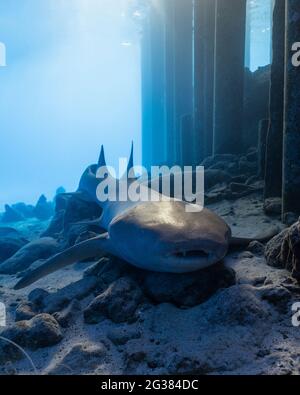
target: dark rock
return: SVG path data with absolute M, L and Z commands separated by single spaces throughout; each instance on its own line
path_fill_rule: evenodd
M 235 274 L 233 270 L 224 266 L 223 264 L 219 264 L 207 269 L 198 272 L 186 274 L 174 274 L 150 272 L 135 268 L 123 261 L 113 257 L 102 259 L 96 264 L 87 269 L 84 275 L 85 277 L 94 276 L 98 277 L 98 289 L 105 291 L 112 284 L 122 277 L 126 276 L 131 278 L 135 283 L 139 284 L 146 296 L 156 303 L 172 303 L 179 306 L 186 306 L 191 307 L 199 304 L 211 297 L 217 290 L 231 286 L 235 284 Z
M 228 182 L 231 180 L 231 176 L 227 173 L 221 170 L 206 169 L 205 172 L 204 177 L 205 175 L 205 186 L 208 190 L 209 189 L 216 185 L 221 183 Z
M 276 268 L 283 269 L 285 268 L 285 262 L 282 262 L 281 255 L 281 249 L 285 239 L 286 239 L 287 235 L 288 235 L 289 229 L 284 229 L 281 233 L 277 235 L 268 242 L 265 249 L 265 254 L 266 260 L 268 265 Z
M 60 246 L 54 239 L 50 238 L 42 238 L 26 245 L 22 248 L 14 255 L 7 260 L 0 264 L 0 273 L 5 274 L 15 274 L 21 271 L 25 270 L 33 263 L 38 260 L 42 259 L 46 259 L 56 254 L 60 251 Z
M 192 307 L 201 304 L 207 300 L 220 289 L 229 287 L 235 284 L 235 272 L 231 269 L 226 267 L 222 264 L 219 264 L 212 267 L 194 273 L 184 274 L 152 273 L 151 272 L 145 275 L 142 283 L 142 287 L 147 297 L 149 297 L 154 303 L 172 303 L 178 306 Z
M 208 190 L 210 191 L 205 194 L 205 202 L 206 204 L 210 204 L 218 202 L 225 199 L 231 199 L 232 197 L 232 193 L 227 184 L 225 183 L 221 183 L 223 184 L 218 184 Z
M 258 291 L 255 292 L 251 285 L 236 285 L 214 295 L 205 305 L 205 317 L 211 324 L 228 325 L 254 325 L 254 323 L 267 322 L 270 317 L 271 319 L 271 313 L 267 306 L 260 299 Z
M 265 182 L 264 180 L 260 180 L 258 181 L 257 181 L 252 184 L 251 183 L 252 188 L 256 189 L 258 191 L 263 191 L 265 186 Z
M 212 204 L 218 202 L 222 200 L 234 200 L 248 195 L 255 192 L 262 190 L 263 186 L 260 182 L 252 185 L 248 185 L 237 182 L 231 182 L 229 185 L 225 184 L 218 184 L 214 187 L 210 189 L 205 195 L 205 204 Z M 238 180 L 238 177 L 234 177 L 234 179 Z
M 84 318 L 86 323 L 91 324 L 95 324 L 107 318 L 116 323 L 128 322 L 134 320 L 134 316 L 137 308 L 143 299 L 143 295 L 140 289 L 132 279 L 123 277 L 111 284 L 107 290 L 95 298 L 86 309 L 84 312 Z
M 203 361 L 199 358 L 184 356 L 176 354 L 173 358 L 171 362 L 168 367 L 169 374 L 176 375 L 206 375 L 212 372 L 213 368 L 209 366 L 209 361 Z
M 241 252 L 238 256 L 239 259 L 253 259 L 254 257 L 253 253 L 248 251 L 245 251 Z
M 219 183 L 221 184 L 217 184 L 209 190 L 209 193 L 223 194 L 228 192 L 228 185 L 225 183 Z
M 57 196 L 55 200 L 55 214 L 49 226 L 44 235 L 58 237 L 58 235 L 66 240 L 69 246 L 75 245 L 76 240 L 83 232 L 90 231 L 95 231 L 100 234 L 101 228 L 95 225 L 90 225 L 87 223 L 101 217 L 102 211 L 101 207 L 96 203 L 87 201 L 81 197 L 80 193 L 70 193 L 68 194 L 62 194 Z
M 73 194 L 60 194 L 55 197 L 55 213 L 57 213 L 60 211 L 65 211 L 68 205 L 69 200 L 71 199 Z
M 36 316 L 29 321 L 21 321 L 8 328 L 1 332 L 1 336 L 2 336 L 14 342 L 20 346 L 28 348 L 34 350 L 41 348 L 49 347 L 55 345 L 61 341 L 63 337 L 58 323 L 53 317 L 47 314 L 41 314 Z
M 247 248 L 248 251 L 255 255 L 261 256 L 259 255 L 264 255 L 265 251 L 265 246 L 261 243 L 257 241 L 252 241 Z
M 21 236 L 21 234 L 16 229 L 9 227 L 0 227 L 0 237 L 13 237 L 20 238 Z
M 253 191 L 253 189 L 249 186 L 244 184 L 236 183 L 232 183 L 229 185 L 231 192 L 241 194 L 246 193 L 244 192 L 249 193 Z
M 257 163 L 250 162 L 247 158 L 242 158 L 239 162 L 239 169 L 242 174 L 252 174 L 257 172 Z
M 295 282 L 295 280 L 291 278 L 287 278 L 286 281 L 281 284 L 285 288 L 292 294 L 297 295 L 298 298 L 300 294 L 300 287 L 299 283 Z M 289 282 L 290 280 L 290 284 Z
M 226 168 L 225 170 L 232 176 L 239 176 L 237 175 L 241 172 L 239 172 L 239 168 L 238 163 L 229 163 Z
M 49 237 L 58 238 L 64 227 L 64 219 L 65 211 L 63 210 L 56 212 L 52 219 L 49 226 L 46 231 L 42 234 L 42 237 Z
M 249 283 L 254 286 L 257 287 L 261 287 L 263 284 L 264 286 L 267 279 L 267 277 L 265 276 L 259 276 L 257 277 L 253 277 Z
M 50 293 L 44 297 L 42 301 L 43 311 L 51 314 L 60 311 L 68 306 L 74 299 L 81 300 L 93 292 L 97 287 L 98 283 L 98 279 L 95 277 L 86 277 L 78 281 L 70 284 L 54 293 Z
M 291 294 L 285 287 L 279 286 L 273 287 L 275 286 L 268 286 L 260 290 L 261 296 L 263 300 L 265 300 L 274 306 L 280 311 L 278 312 L 284 313 L 287 311 L 287 307 L 288 303 L 291 299 Z
M 8 340 L 4 339 L 2 334 L 0 330 L 0 337 L 1 335 L 0 342 L 0 366 L 5 365 L 8 363 L 12 363 L 16 361 L 20 360 L 25 357 L 25 356 L 20 349 L 11 343 L 9 339 Z
M 230 174 L 235 174 L 238 169 L 238 167 L 236 163 L 232 162 L 218 162 L 216 163 L 210 167 L 209 166 L 209 170 L 221 170 Z
M 53 216 L 54 212 L 54 208 L 52 202 L 48 202 L 46 197 L 43 194 L 39 199 L 34 209 L 34 216 L 38 219 L 42 221 L 50 219 Z
M 25 203 L 20 202 L 22 203 L 13 204 L 12 207 L 15 210 L 19 213 L 25 218 L 29 219 L 34 217 L 34 206 L 25 204 Z
M 50 295 L 50 293 L 43 289 L 42 289 L 37 288 L 35 289 L 29 293 L 28 297 L 28 301 L 32 303 L 34 305 L 35 309 L 41 310 L 44 306 L 43 303 L 46 297 Z
M 1 220 L 3 223 L 18 222 L 24 221 L 24 216 L 10 206 L 9 205 L 5 205 L 5 211 L 2 216 Z
M 147 361 L 147 355 L 146 351 L 143 350 L 129 349 L 127 350 L 126 351 L 125 357 L 126 369 L 126 373 L 130 373 L 135 372 L 135 370 L 140 364 L 148 362 Z
M 111 340 L 113 344 L 117 346 L 124 345 L 129 341 L 133 339 L 137 339 L 141 338 L 141 333 L 137 330 L 133 329 L 129 327 L 122 327 L 120 328 L 114 328 L 109 331 L 107 335 L 107 337 Z
M 58 187 L 55 194 L 57 198 L 57 195 L 65 194 L 66 193 L 66 189 L 62 186 L 60 187 Z
M 218 202 L 224 199 L 225 199 L 223 194 L 215 193 L 208 193 L 206 194 L 205 195 L 205 203 L 206 205 L 211 204 L 217 203 Z
M 282 232 L 268 243 L 266 247 L 266 255 L 267 263 L 271 266 L 283 269 L 286 269 L 292 272 L 292 276 L 298 281 L 300 281 L 300 222 L 298 222 Z
M 27 244 L 30 243 L 25 239 L 21 237 L 17 237 L 14 235 L 10 236 L 0 236 L 0 263 L 2 263 L 11 257 Z
M 15 320 L 16 322 L 20 321 L 24 321 L 32 319 L 33 317 L 37 315 L 37 312 L 36 312 L 33 304 L 29 302 L 27 303 L 21 302 L 17 307 L 15 315 Z
M 217 154 L 217 155 L 206 158 L 202 163 L 202 166 L 207 167 L 207 168 L 210 167 L 219 162 L 234 162 L 238 160 L 238 156 L 230 154 Z
M 234 177 L 233 177 L 231 181 L 231 182 L 241 184 L 245 184 L 247 180 L 247 176 L 243 175 L 239 175 Z
M 85 201 L 79 198 L 75 195 L 71 195 L 67 202 L 65 210 L 64 223 L 64 228 L 65 232 L 71 225 L 82 221 L 93 220 L 101 217 L 102 211 L 101 207 L 97 204 L 92 202 Z
M 59 235 L 63 233 L 65 224 L 65 213 L 68 203 L 70 199 L 70 195 L 64 194 L 58 194 L 55 198 L 55 207 L 53 216 L 49 225 L 47 229 L 43 234 L 42 236 L 45 237 L 52 237 L 56 238 L 60 236 Z
M 264 205 L 264 210 L 267 215 L 280 215 L 282 211 L 282 202 L 281 198 L 268 198 L 270 199 L 266 199 Z
M 61 327 L 65 328 L 69 327 L 72 322 L 73 322 L 75 315 L 81 310 L 80 302 L 76 299 L 70 303 L 70 305 L 60 312 L 54 313 L 54 317 L 60 325 Z
M 259 176 L 255 175 L 250 177 L 246 180 L 246 185 L 252 185 L 252 187 L 254 183 L 256 186 L 258 182 L 261 182 L 261 180 Z
M 98 279 L 98 289 L 104 291 L 114 282 L 120 278 L 135 273 L 139 273 L 139 269 L 135 269 L 134 267 L 119 259 L 115 257 L 111 257 L 109 258 L 103 258 L 97 263 L 89 268 L 85 271 L 84 276 L 96 276 Z
M 75 344 L 54 366 L 50 366 L 48 373 L 50 375 L 64 375 L 87 374 L 94 374 L 95 369 L 99 366 L 102 365 L 107 354 L 107 350 L 104 344 L 100 342 L 98 342 L 95 344 L 88 342 L 83 343 Z

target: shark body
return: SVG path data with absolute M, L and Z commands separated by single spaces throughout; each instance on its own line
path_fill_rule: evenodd
M 51 258 L 43 265 L 26 276 L 16 285 L 15 290 L 27 287 L 41 278 L 78 261 L 103 256 L 108 253 L 118 257 L 139 268 L 151 271 L 173 273 L 185 273 L 197 271 L 211 266 L 221 261 L 226 255 L 231 244 L 246 245 L 253 240 L 265 241 L 271 238 L 276 232 L 252 239 L 238 238 L 233 238 L 230 228 L 223 219 L 205 207 L 201 211 L 191 212 L 185 208 L 191 203 L 176 199 L 155 202 L 109 201 L 100 204 L 96 193 L 99 182 L 97 175 L 97 168 L 106 166 L 103 147 L 102 148 L 98 165 L 92 165 L 86 170 L 81 178 L 76 194 L 85 200 L 96 202 L 101 205 L 103 212 L 98 225 L 106 231 L 97 237 L 81 243 Z M 127 170 L 133 168 L 133 149 Z M 121 183 L 126 181 L 120 179 L 117 183 L 118 188 L 122 187 Z M 149 188 L 144 184 L 141 188 Z

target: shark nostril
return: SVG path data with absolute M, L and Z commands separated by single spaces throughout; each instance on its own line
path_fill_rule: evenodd
M 188 250 L 184 251 L 176 252 L 174 255 L 178 258 L 203 258 L 207 258 L 211 255 L 206 252 L 202 250 Z

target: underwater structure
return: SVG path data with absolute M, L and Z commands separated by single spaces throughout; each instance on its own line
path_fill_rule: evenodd
M 250 146 L 256 146 L 260 159 L 258 175 L 265 180 L 265 199 L 282 198 L 282 220 L 291 213 L 300 214 L 300 197 L 299 142 L 298 106 L 299 98 L 299 72 L 291 63 L 293 44 L 299 40 L 298 6 L 297 1 L 269 1 L 265 12 L 271 9 L 272 41 L 272 61 L 271 70 L 267 66 L 253 73 L 245 65 L 249 64 L 249 8 L 249 3 L 245 0 L 162 0 L 159 7 L 153 2 L 144 21 L 142 41 L 143 161 L 146 167 L 163 164 L 184 166 L 199 165 L 209 156 L 246 153 Z M 256 91 L 254 86 L 257 82 L 265 87 Z

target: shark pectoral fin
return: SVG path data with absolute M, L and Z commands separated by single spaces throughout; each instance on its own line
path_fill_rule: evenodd
M 83 242 L 51 258 L 43 265 L 38 268 L 23 278 L 18 282 L 14 288 L 15 290 L 19 290 L 28 286 L 34 283 L 40 279 L 52 273 L 68 266 L 79 261 L 85 260 L 90 258 L 99 257 L 103 256 L 106 253 L 113 253 L 108 233 L 106 233 L 97 237 Z
M 103 232 L 101 233 L 106 235 L 107 231 L 103 226 L 102 223 L 102 214 L 101 217 L 97 219 L 70 223 L 70 226 L 77 225 L 89 227 L 94 227 L 98 228 L 97 231 L 97 233 Z

